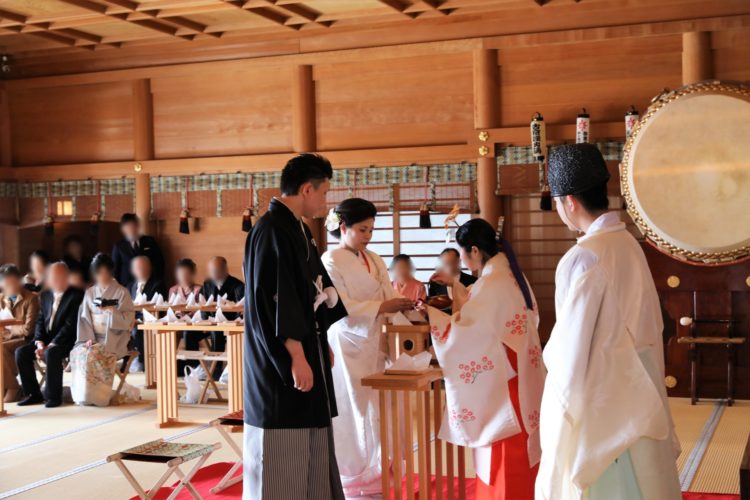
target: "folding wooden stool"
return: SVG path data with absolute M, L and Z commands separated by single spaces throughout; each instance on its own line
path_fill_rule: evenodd
M 194 475 L 203 465 L 214 451 L 221 447 L 220 442 L 209 445 L 202 444 L 174 443 L 159 439 L 120 452 L 107 457 L 107 462 L 114 462 L 142 500 L 149 500 L 153 498 L 171 475 L 175 473 L 181 481 L 169 496 L 167 500 L 172 500 L 176 498 L 183 488 L 187 488 L 195 500 L 202 500 L 202 496 L 190 482 Z M 124 463 L 125 460 L 160 463 L 166 464 L 167 470 L 148 491 L 144 490 Z M 199 459 L 188 473 L 184 474 L 179 467 L 182 464 L 195 459 Z
M 132 350 L 124 357 L 121 365 L 115 369 L 115 375 L 118 377 L 119 381 L 118 385 L 113 394 L 111 400 L 111 405 L 118 405 L 118 398 L 126 382 L 126 379 L 129 374 L 130 368 L 133 362 L 140 356 L 138 351 Z
M 238 477 L 233 477 L 236 472 L 243 464 L 243 455 L 242 450 L 232 438 L 226 428 L 229 427 L 230 429 L 238 427 L 242 428 L 244 424 L 244 418 L 243 409 L 235 412 L 228 414 L 211 421 L 210 425 L 216 428 L 228 445 L 237 455 L 238 459 L 223 477 L 210 491 L 212 494 L 216 494 L 242 481 L 243 477 L 241 473 Z

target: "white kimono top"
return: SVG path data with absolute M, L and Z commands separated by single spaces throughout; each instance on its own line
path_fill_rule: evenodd
M 124 356 L 128 353 L 128 343 L 130 339 L 130 332 L 135 320 L 135 313 L 133 303 L 128 289 L 113 280 L 109 286 L 103 290 L 95 285 L 86 290 L 79 312 L 77 335 L 77 343 L 84 343 L 90 340 L 103 344 L 106 351 L 115 354 L 118 358 Z M 120 302 L 114 311 L 103 310 L 94 304 L 95 298 L 116 299 Z
M 545 376 L 537 327 L 539 318 L 532 291 L 533 310 L 529 310 L 505 255 L 500 252 L 485 264 L 480 277 L 471 287 L 469 298 L 460 311 L 451 317 L 433 307 L 428 308 L 434 349 L 444 375 L 447 403 L 439 438 L 455 444 L 475 448 L 488 447 L 497 441 L 519 434 L 521 430 L 509 393 L 508 381 L 516 375 L 507 358 L 506 347 L 517 354 L 519 404 L 524 427 L 529 435 L 527 445 L 530 467 L 539 462 L 539 410 Z M 476 472 L 487 482 L 487 467 L 479 465 Z
M 387 269 L 381 257 L 365 249 L 369 270 L 363 259 L 347 249 L 337 248 L 323 254 L 321 259 L 348 314 L 330 327 L 328 331 L 328 342 L 334 352 L 335 362 L 332 370 L 339 417 L 333 419 L 333 426 L 337 459 L 344 488 L 348 495 L 358 496 L 374 487 L 380 492 L 380 449 L 378 395 L 373 389 L 361 386 L 361 378 L 385 370 L 386 344 L 382 328 L 388 315 L 377 314 L 382 302 L 400 296 L 393 289 Z
M 673 428 L 666 398 L 662 336 L 663 324 L 657 292 L 643 252 L 616 213 L 610 212 L 599 217 L 561 260 L 556 271 L 556 322 L 542 357 L 548 371 L 541 408 L 541 434 L 542 456 L 536 484 L 536 499 L 541 500 L 582 499 L 583 491 L 598 479 L 611 463 L 625 451 L 630 449 L 635 474 L 644 499 L 668 500 L 681 498 L 676 473 Z

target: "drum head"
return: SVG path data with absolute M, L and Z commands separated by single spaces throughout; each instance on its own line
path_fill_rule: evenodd
M 621 167 L 621 185 L 630 215 L 647 238 L 663 251 L 677 258 L 701 264 L 731 263 L 750 255 L 750 88 L 722 81 L 691 85 L 657 98 L 637 125 L 625 146 Z

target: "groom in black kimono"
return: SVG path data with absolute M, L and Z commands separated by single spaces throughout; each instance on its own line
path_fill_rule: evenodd
M 329 161 L 315 154 L 301 154 L 289 160 L 281 174 L 281 197 L 271 200 L 268 211 L 257 223 L 247 238 L 245 252 L 245 308 L 249 315 L 245 325 L 244 390 L 244 475 L 243 500 L 323 500 L 344 498 L 335 456 L 331 420 L 337 414 L 331 371 L 333 356 L 327 341 L 327 328 L 347 314 L 320 260 L 316 243 L 302 219 L 324 215 L 332 171 Z

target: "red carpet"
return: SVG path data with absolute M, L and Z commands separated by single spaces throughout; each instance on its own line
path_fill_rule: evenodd
M 227 462 L 220 462 L 201 468 L 191 482 L 206 500 L 213 499 L 239 499 L 242 495 L 242 484 L 239 483 L 229 488 L 218 494 L 211 494 L 209 490 L 219 481 L 228 470 L 232 464 Z M 702 493 L 683 493 L 683 500 L 739 500 L 739 495 L 714 494 Z M 154 499 L 161 500 L 166 499 L 178 482 L 175 482 L 170 488 L 162 487 Z M 466 482 L 467 492 L 467 500 L 474 500 L 474 478 L 467 478 Z M 187 500 L 192 499 L 192 495 L 184 488 L 177 498 L 181 500 Z M 134 496 L 131 500 L 137 500 L 138 496 Z M 183 471 L 187 472 L 188 468 L 183 468 Z M 432 482 L 434 488 L 434 476 Z M 415 480 L 415 492 L 417 482 Z

